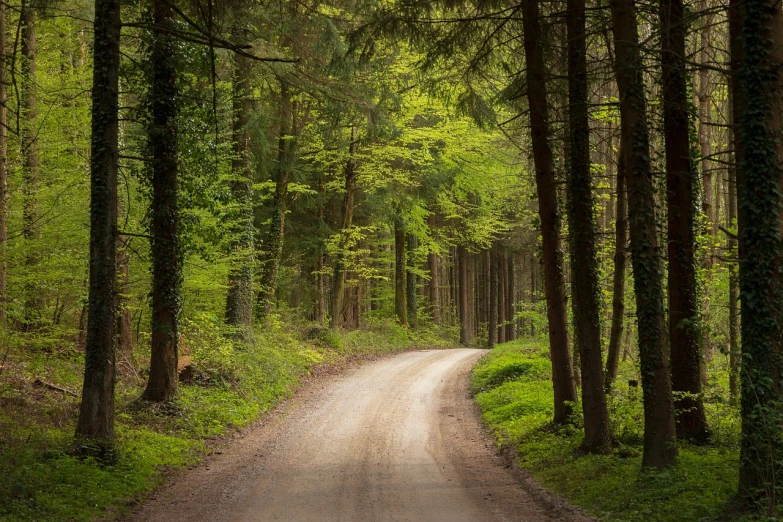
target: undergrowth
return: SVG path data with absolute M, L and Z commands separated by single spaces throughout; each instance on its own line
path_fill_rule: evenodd
M 148 365 L 143 345 L 133 354 L 118 354 L 117 415 L 118 462 L 110 467 L 90 459 L 83 460 L 70 456 L 79 398 L 35 384 L 36 378 L 79 395 L 85 356 L 77 351 L 41 352 L 25 347 L 11 347 L 0 376 L 0 521 L 84 521 L 113 518 L 127 514 L 131 505 L 146 498 L 161 482 L 166 470 L 194 465 L 208 455 L 216 440 L 228 433 L 243 428 L 294 392 L 303 378 L 322 365 L 337 365 L 356 357 L 397 352 L 414 348 L 452 346 L 453 331 L 424 328 L 413 332 L 389 322 L 377 322 L 362 330 L 337 332 L 312 324 L 291 325 L 274 318 L 264 332 L 255 332 L 252 344 L 237 343 L 216 318 L 201 316 L 186 322 L 181 344 L 184 355 L 193 359 L 188 382 L 180 385 L 176 398 L 170 403 L 159 406 L 137 403 L 145 382 L 144 368 Z
M 720 367 L 711 368 L 711 375 L 719 376 L 707 386 L 705 397 L 713 439 L 709 447 L 695 447 L 680 443 L 680 458 L 676 468 L 660 472 L 641 472 L 643 421 L 641 391 L 628 382 L 640 380 L 633 362 L 623 362 L 615 390 L 609 400 L 611 423 L 617 444 L 613 454 L 604 456 L 582 455 L 578 452 L 582 437 L 580 412 L 576 414 L 572 425 L 554 429 L 550 425 L 553 412 L 551 369 L 546 342 L 527 339 L 499 345 L 480 361 L 473 372 L 472 388 L 486 424 L 500 444 L 511 445 L 517 449 L 519 463 L 542 485 L 603 521 L 646 522 L 697 522 L 728 519 L 725 515 L 737 490 L 739 418 L 735 408 L 729 406 L 726 381 Z

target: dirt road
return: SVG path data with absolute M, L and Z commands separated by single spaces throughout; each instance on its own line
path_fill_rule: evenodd
M 203 466 L 184 474 L 163 488 L 131 519 L 136 521 L 187 522 L 205 521 L 360 522 L 467 522 L 572 520 L 576 518 L 542 508 L 515 480 L 510 471 L 504 468 L 479 424 L 467 390 L 470 369 L 482 354 L 481 350 L 458 349 L 452 350 L 411 352 L 363 365 L 308 389 L 266 424 L 256 429 Z

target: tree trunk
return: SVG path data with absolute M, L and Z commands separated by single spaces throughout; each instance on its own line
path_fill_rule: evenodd
M 639 48 L 636 15 L 632 0 L 610 0 L 616 54 L 615 69 L 619 91 L 622 140 L 621 146 L 625 152 L 628 193 L 631 253 L 637 309 L 638 331 L 645 422 L 642 466 L 662 469 L 674 464 L 677 456 L 676 435 L 669 363 L 667 352 L 664 318 L 662 274 L 655 218 L 655 197 L 652 181 L 643 79 L 643 66 Z
M 21 94 L 20 99 L 21 121 L 21 134 L 20 138 L 22 158 L 23 186 L 23 236 L 26 241 L 25 268 L 29 281 L 25 286 L 24 323 L 27 330 L 41 323 L 42 299 L 40 286 L 35 283 L 35 268 L 40 261 L 37 252 L 38 247 L 37 242 L 40 237 L 39 218 L 39 166 L 38 149 L 36 56 L 37 52 L 36 33 L 36 13 L 30 5 L 25 5 L 20 15 L 21 33 Z
M 699 342 L 699 318 L 694 248 L 695 244 L 694 185 L 695 168 L 690 159 L 688 105 L 686 86 L 684 6 L 681 0 L 661 0 L 659 13 L 662 32 L 661 44 L 662 48 L 663 102 L 666 166 L 668 242 L 669 334 L 671 346 L 672 391 L 688 394 L 675 400 L 677 436 L 698 443 L 706 443 L 708 438 L 707 422 L 701 396 L 701 354 Z M 705 199 L 708 175 L 705 172 Z
M 116 303 L 117 185 L 119 151 L 118 146 L 118 105 L 121 19 L 119 0 L 96 0 L 94 24 L 94 64 L 93 71 L 90 175 L 91 182 L 89 291 L 84 382 L 76 431 L 76 439 L 88 442 L 79 444 L 83 448 L 98 448 L 99 456 L 110 457 L 111 440 L 114 436 L 114 410 Z
M 7 271 L 8 267 L 7 258 L 8 226 L 8 202 L 9 194 L 8 190 L 7 143 L 7 91 L 6 82 L 7 70 L 6 49 L 7 45 L 6 36 L 6 7 L 3 3 L 0 7 L 0 327 L 5 330 L 7 322 Z
M 129 267 L 130 257 L 128 253 L 127 241 L 121 235 L 118 239 L 116 255 L 118 268 L 117 272 L 119 277 L 118 285 L 119 289 L 118 304 L 117 329 L 117 346 L 119 353 L 131 358 L 133 347 L 131 316 L 131 311 L 127 305 L 130 293 L 130 280 Z
M 488 336 L 488 347 L 493 348 L 497 342 L 498 332 L 498 292 L 499 288 L 498 283 L 498 257 L 496 247 L 493 246 L 489 251 L 490 258 L 489 265 L 489 285 Z
M 249 339 L 252 316 L 252 283 L 254 228 L 253 218 L 252 195 L 253 168 L 252 161 L 250 118 L 253 108 L 251 81 L 252 63 L 251 59 L 235 54 L 232 100 L 233 118 L 233 141 L 232 178 L 230 186 L 233 202 L 236 208 L 232 218 L 231 228 L 233 233 L 232 248 L 236 257 L 229 271 L 226 307 L 226 323 L 231 326 L 240 329 L 240 338 Z
M 147 386 L 142 395 L 143 400 L 159 402 L 170 400 L 176 391 L 178 376 L 177 372 L 178 354 L 178 317 L 180 305 L 181 277 L 179 243 L 177 135 L 176 131 L 177 79 L 174 42 L 169 30 L 175 23 L 175 14 L 170 4 L 164 0 L 153 0 L 153 30 L 151 56 L 152 76 L 150 107 L 152 120 L 148 136 L 152 157 L 151 251 L 152 259 L 152 319 L 150 372 Z
M 498 323 L 499 327 L 498 332 L 498 343 L 503 343 L 507 341 L 505 324 L 507 319 L 507 309 L 508 309 L 506 301 L 507 295 L 507 277 L 506 258 L 501 248 L 497 254 L 498 258 Z
M 506 341 L 512 341 L 516 339 L 516 303 L 515 280 L 515 269 L 513 253 L 509 252 L 507 256 L 507 295 L 506 299 L 507 309 Z
M 395 310 L 398 321 L 402 326 L 407 326 L 408 322 L 407 316 L 406 295 L 406 287 L 405 276 L 406 272 L 405 237 L 405 232 L 402 221 L 400 217 L 395 217 L 394 223 L 395 241 Z
M 548 106 L 546 88 L 546 72 L 544 64 L 543 47 L 537 0 L 523 0 L 522 6 L 525 57 L 527 69 L 527 95 L 530 112 L 531 135 L 541 227 L 545 286 L 554 396 L 554 422 L 558 424 L 566 422 L 572 411 L 570 404 L 577 402 L 576 388 L 573 379 L 573 369 L 569 350 L 564 277 L 562 267 L 562 253 L 560 243 L 560 217 L 558 212 L 553 159 L 549 142 Z
M 293 116 L 292 99 L 289 86 L 285 81 L 280 80 L 280 119 L 278 141 L 278 159 L 275 171 L 275 191 L 270 228 L 265 247 L 265 262 L 262 273 L 261 282 L 256 305 L 256 314 L 263 322 L 271 314 L 275 295 L 279 270 L 282 259 L 284 241 L 288 186 L 291 166 L 293 160 L 295 131 L 293 127 Z
M 737 241 L 735 237 L 729 236 L 728 241 L 728 247 L 730 260 L 728 264 L 729 274 L 729 355 L 730 361 L 729 378 L 730 400 L 733 405 L 737 405 L 739 400 L 739 372 L 741 357 L 738 335 L 739 335 L 739 323 L 738 304 L 739 292 L 737 268 L 738 262 Z M 737 187 L 736 154 L 730 160 L 728 171 L 728 228 L 736 231 L 737 223 Z M 728 148 L 731 152 L 735 149 L 733 107 L 733 96 L 730 89 L 729 94 L 729 111 Z
M 605 389 L 607 394 L 611 392 L 612 386 L 617 376 L 623 335 L 625 312 L 625 280 L 627 236 L 626 181 L 626 172 L 624 153 L 621 146 L 618 154 L 617 165 L 615 232 L 615 241 L 611 330 L 607 357 L 605 377 Z
M 781 230 L 781 176 L 783 118 L 781 114 L 783 89 L 781 71 L 783 64 L 783 13 L 778 3 L 770 0 L 747 0 L 740 3 L 742 46 L 741 56 L 732 56 L 742 60 L 738 76 L 741 96 L 737 142 L 741 156 L 737 174 L 740 254 L 741 263 L 739 276 L 741 314 L 742 362 L 740 371 L 742 427 L 740 457 L 740 497 L 749 507 L 762 510 L 770 517 L 776 516 L 783 487 L 776 477 L 783 477 L 783 443 L 780 436 L 783 392 L 783 294 L 783 234 Z
M 600 292 L 596 254 L 593 209 L 594 205 L 591 182 L 590 135 L 588 106 L 585 21 L 585 0 L 568 0 L 567 30 L 568 50 L 568 118 L 570 142 L 570 166 L 567 184 L 567 190 L 572 280 L 574 319 L 579 345 L 582 380 L 582 401 L 585 437 L 582 448 L 589 453 L 609 453 L 611 449 L 611 435 L 604 386 L 600 318 Z
M 418 245 L 418 241 L 415 235 L 408 234 L 406 242 L 407 246 L 406 255 L 407 259 L 406 282 L 406 297 L 407 315 L 408 323 L 411 328 L 418 328 L 418 322 L 417 281 L 417 275 L 409 269 L 415 266 L 415 250 Z
M 467 249 L 460 244 L 457 248 L 458 280 L 457 288 L 458 292 L 458 305 L 460 325 L 460 344 L 467 345 L 472 341 L 472 332 L 469 328 L 469 300 L 468 265 L 468 254 Z
M 354 156 L 356 149 L 356 126 L 351 127 L 351 141 L 349 145 L 349 158 L 344 170 L 345 182 L 345 194 L 343 206 L 343 221 L 340 233 L 340 245 L 336 256 L 333 275 L 331 327 L 336 328 L 343 324 L 343 313 L 346 281 L 345 266 L 346 255 L 345 250 L 348 246 L 347 237 L 352 226 L 357 179 Z

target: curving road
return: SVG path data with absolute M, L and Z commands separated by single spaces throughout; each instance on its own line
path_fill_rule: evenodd
M 366 364 L 310 387 L 263 426 L 255 429 L 206 464 L 188 472 L 168 484 L 135 514 L 134 521 L 346 522 L 467 522 L 571 520 L 563 515 L 550 516 L 517 483 L 509 470 L 504 468 L 479 425 L 468 391 L 469 371 L 482 354 L 482 350 L 458 349 L 411 352 Z

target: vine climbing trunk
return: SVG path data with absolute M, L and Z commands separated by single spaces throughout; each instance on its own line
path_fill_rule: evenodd
M 610 337 L 607 356 L 604 385 L 606 393 L 610 393 L 618 372 L 624 327 L 625 311 L 625 281 L 627 237 L 626 180 L 624 152 L 620 146 L 617 159 L 617 167 L 615 233 L 614 267 L 612 293 L 612 315 Z
M 43 304 L 40 285 L 35 282 L 35 268 L 40 262 L 37 242 L 40 238 L 39 215 L 39 193 L 40 179 L 38 149 L 36 59 L 37 52 L 36 31 L 36 11 L 28 4 L 24 4 L 20 15 L 21 51 L 20 137 L 22 160 L 23 186 L 23 236 L 26 242 L 25 263 L 28 281 L 25 285 L 24 318 L 25 329 L 31 329 L 40 324 Z
M 294 114 L 289 84 L 281 78 L 280 83 L 280 117 L 278 139 L 278 159 L 275 171 L 275 190 L 270 227 L 265 246 L 265 259 L 256 306 L 256 314 L 263 322 L 268 318 L 272 311 L 283 250 L 284 242 L 289 180 L 294 155 L 296 131 L 294 124 Z
M 615 72 L 619 91 L 621 122 L 621 146 L 625 153 L 628 194 L 631 253 L 637 309 L 638 335 L 644 406 L 644 445 L 642 466 L 661 469 L 674 464 L 677 456 L 676 435 L 670 371 L 667 350 L 664 319 L 662 274 L 655 216 L 655 203 L 649 152 L 649 134 L 646 118 L 646 103 L 644 91 L 642 59 L 639 46 L 636 13 L 632 0 L 610 0 L 615 50 Z
M 704 407 L 701 396 L 701 349 L 699 339 L 700 324 L 695 259 L 695 214 L 696 198 L 694 178 L 696 171 L 690 153 L 688 99 L 686 85 L 684 6 L 682 0 L 660 0 L 660 11 L 664 130 L 666 166 L 668 245 L 669 330 L 673 391 L 681 393 L 675 401 L 677 436 L 701 444 L 707 443 L 708 431 Z
M 97 447 L 104 457 L 108 456 L 114 434 L 114 394 L 115 372 L 116 296 L 117 190 L 119 150 L 118 143 L 119 120 L 118 116 L 119 94 L 120 32 L 121 24 L 119 0 L 95 0 L 94 35 L 94 65 L 93 70 L 90 174 L 90 202 L 89 287 L 84 377 L 76 434 L 77 439 L 88 442 L 84 447 Z
M 175 24 L 175 12 L 167 0 L 153 0 L 153 24 L 151 52 L 151 86 L 149 104 L 151 123 L 148 129 L 149 148 L 151 153 L 152 185 L 151 220 L 152 290 L 151 345 L 150 371 L 147 385 L 142 395 L 143 400 L 158 402 L 170 400 L 176 391 L 177 386 L 178 342 L 178 317 L 180 308 L 181 278 L 181 263 L 179 247 L 178 182 L 178 166 L 176 120 L 177 112 L 177 78 L 174 41 L 171 32 Z
M 741 102 L 738 120 L 738 149 L 741 153 L 737 172 L 740 256 L 739 283 L 740 287 L 742 358 L 740 373 L 741 386 L 740 499 L 753 509 L 759 509 L 772 518 L 777 514 L 783 489 L 783 441 L 780 436 L 780 427 L 783 416 L 783 310 L 783 233 L 780 228 L 783 211 L 781 192 L 783 148 L 780 137 L 783 132 L 783 30 L 783 12 L 777 2 L 772 0 L 744 0 L 739 6 L 742 50 L 733 59 L 741 58 L 738 77 Z
M 569 169 L 566 189 L 567 193 L 571 260 L 572 282 L 575 318 L 574 325 L 579 343 L 582 384 L 582 403 L 585 435 L 582 447 L 588 453 L 609 453 L 611 449 L 611 436 L 606 398 L 604 391 L 600 311 L 600 292 L 595 240 L 594 205 L 591 181 L 590 138 L 585 26 L 586 22 L 585 0 L 568 0 L 567 28 L 568 52 L 568 120 L 570 143 L 570 154 Z
M 332 302 L 331 327 L 336 328 L 342 325 L 344 320 L 344 306 L 346 281 L 345 264 L 348 235 L 352 226 L 354 209 L 354 202 L 357 185 L 357 176 L 354 156 L 356 151 L 356 126 L 351 127 L 351 141 L 349 147 L 349 158 L 344 170 L 345 182 L 345 193 L 343 207 L 343 221 L 340 236 L 339 250 L 336 256 L 333 275 Z
M 543 45 L 537 0 L 522 0 L 522 7 L 525 58 L 527 70 L 527 95 L 530 112 L 531 135 L 542 238 L 542 256 L 544 268 L 545 292 L 549 330 L 549 338 L 554 394 L 554 423 L 565 423 L 572 412 L 571 404 L 576 403 L 577 397 L 569 348 L 566 309 L 565 286 L 562 263 L 562 252 L 560 242 L 560 219 L 558 211 L 553 159 L 549 141 L 548 106 L 546 88 L 546 72 L 544 64 Z
M 249 339 L 252 316 L 252 281 L 254 232 L 252 198 L 252 185 L 253 173 L 250 120 L 254 105 L 251 85 L 252 59 L 236 54 L 234 60 L 232 98 L 232 136 L 234 156 L 231 163 L 232 174 L 230 189 L 234 207 L 231 215 L 232 249 L 235 257 L 229 270 L 226 304 L 226 324 L 238 329 L 240 338 Z

